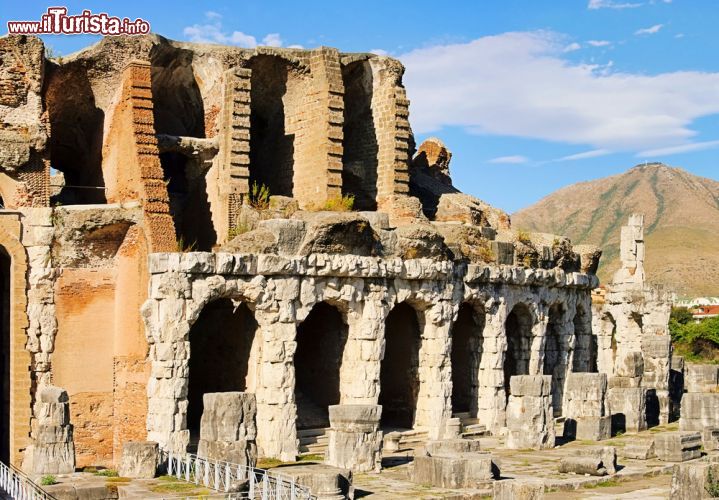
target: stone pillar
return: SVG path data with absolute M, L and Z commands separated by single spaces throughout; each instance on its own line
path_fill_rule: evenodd
M 504 389 L 503 354 L 506 344 L 504 336 L 504 323 L 506 319 L 506 310 L 494 308 L 487 311 L 483 333 L 483 350 L 478 381 L 477 419 L 484 424 L 493 432 L 498 432 L 505 424 L 505 415 L 506 397 Z
M 553 416 L 551 386 L 551 376 L 535 375 L 537 376 L 515 376 L 510 378 L 510 389 L 511 393 L 507 407 L 507 419 L 508 435 L 506 447 L 510 449 L 552 449 L 555 444 L 555 436 Z
M 330 421 L 329 440 L 326 462 L 332 466 L 350 469 L 355 472 L 379 472 L 381 467 L 382 433 L 379 429 L 382 407 L 378 405 L 334 405 L 329 407 L 329 417 Z
M 647 429 L 646 411 L 647 389 L 640 386 L 644 369 L 643 354 L 639 351 L 632 351 L 618 357 L 615 367 L 616 376 L 610 377 L 608 383 L 608 391 L 609 407 L 612 417 L 612 432 L 639 432 Z
M 294 321 L 288 322 L 290 318 L 280 321 L 281 314 L 258 310 L 255 315 L 260 327 L 257 334 L 262 336 L 260 374 L 256 393 L 257 401 L 257 442 L 260 456 L 278 458 L 284 461 L 293 461 L 298 454 L 298 443 L 296 425 L 296 417 L 297 413 L 294 393 L 295 377 L 293 359 L 296 348 L 296 327 Z M 292 310 L 291 303 L 280 303 L 280 309 Z
M 203 411 L 200 428 L 200 438 L 197 455 L 200 457 L 253 467 L 257 464 L 257 448 L 255 442 L 257 431 L 255 420 L 256 416 L 256 403 L 254 394 L 239 392 L 225 392 L 223 393 L 207 393 L 203 395 Z
M 425 325 L 423 330 L 418 369 L 420 384 L 417 400 L 417 408 L 415 420 L 415 427 L 420 427 L 428 430 L 429 439 L 440 439 L 444 437 L 447 429 L 447 422 L 451 417 L 452 413 L 451 400 L 451 364 L 450 355 L 451 351 L 449 335 L 451 327 L 451 322 L 445 318 L 445 304 L 440 303 L 430 310 L 425 311 Z M 434 323 L 433 318 L 441 322 Z
M 389 308 L 381 299 L 376 300 L 369 298 L 362 303 L 361 314 L 350 311 L 348 315 L 348 339 L 346 344 L 341 367 L 340 380 L 341 404 L 357 404 L 370 405 L 377 404 L 380 390 L 379 382 L 383 349 L 383 337 L 385 325 L 385 321 Z
M 27 449 L 23 466 L 23 470 L 32 475 L 55 474 L 68 474 L 75 471 L 75 449 L 73 439 L 73 428 L 70 422 L 69 400 L 66 390 L 57 387 L 47 386 L 38 391 L 38 399 L 34 406 L 34 412 L 36 420 L 32 433 L 32 443 Z
M 226 242 L 228 231 L 239 224 L 239 209 L 243 198 L 249 192 L 250 110 L 251 70 L 246 68 L 233 68 L 225 73 L 225 84 L 220 129 L 220 148 L 215 165 L 214 183 L 217 199 L 211 200 L 214 224 L 218 234 L 218 242 Z
M 567 418 L 565 422 L 564 433 L 565 438 L 599 441 L 611 437 L 611 418 L 609 414 L 606 401 L 607 393 L 607 375 L 603 373 L 569 373 L 565 390 L 565 414 Z

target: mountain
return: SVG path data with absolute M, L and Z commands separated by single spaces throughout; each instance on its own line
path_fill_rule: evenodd
M 607 283 L 618 266 L 620 229 L 631 213 L 645 213 L 646 268 L 648 281 L 664 285 L 683 296 L 719 295 L 719 182 L 690 174 L 683 169 L 671 167 L 658 163 L 635 166 L 623 174 L 567 186 L 546 197 L 535 204 L 512 215 L 513 227 L 530 231 L 547 232 L 569 236 L 574 243 L 596 244 L 604 249 L 599 273 L 602 283 Z

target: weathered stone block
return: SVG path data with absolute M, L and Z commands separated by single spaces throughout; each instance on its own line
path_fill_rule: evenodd
M 381 470 L 382 434 L 379 428 L 382 409 L 381 405 L 334 405 L 329 407 L 330 428 L 327 455 L 327 464 L 360 472 L 377 471 Z
M 501 480 L 493 483 L 493 494 L 492 498 L 495 500 L 540 500 L 544 498 L 544 484 L 540 481 L 518 480 Z
M 34 412 L 37 420 L 32 435 L 32 443 L 26 450 L 23 462 L 23 470 L 31 474 L 62 474 L 74 472 L 75 466 L 75 449 L 73 439 L 73 429 L 69 422 L 69 399 L 66 391 L 58 387 L 46 386 L 38 391 L 37 400 L 34 406 Z
M 414 460 L 414 468 L 412 474 L 412 481 L 421 484 L 429 484 L 435 487 L 446 488 L 474 488 L 499 476 L 499 470 L 493 462 L 490 453 L 467 453 L 453 456 L 416 456 Z
M 613 388 L 608 391 L 609 407 L 612 417 L 612 432 L 639 432 L 647 429 L 646 413 L 646 388 L 636 388 Z
M 398 432 L 391 432 L 383 436 L 383 451 L 391 452 L 395 452 L 399 451 L 400 447 L 400 443 L 402 435 Z
M 615 368 L 615 375 L 621 377 L 627 377 L 631 378 L 636 377 L 641 377 L 644 371 L 644 361 L 642 351 L 633 351 L 625 354 L 619 359 L 617 360 Z
M 656 457 L 655 446 L 653 438 L 648 440 L 639 440 L 631 442 L 621 449 L 621 454 L 624 458 L 640 460 L 647 460 Z
M 553 448 L 555 443 L 555 436 L 552 405 L 551 384 L 551 376 L 517 376 L 510 379 L 511 394 L 507 406 L 506 415 L 508 434 L 506 446 L 510 449 L 546 449 Z M 526 394 L 536 394 L 539 396 L 531 396 Z
M 709 492 L 710 488 L 716 490 L 719 479 L 719 464 L 706 462 L 696 462 L 692 463 L 675 464 L 672 477 L 670 498 L 674 500 L 703 500 L 717 497 Z M 711 479 L 714 484 L 709 484 Z
M 566 418 L 564 426 L 564 438 L 572 439 L 599 441 L 611 438 L 612 420 L 612 416 L 605 416 L 603 417 L 584 417 Z
M 352 482 L 352 471 L 348 469 L 343 469 L 325 465 L 306 465 L 282 467 L 282 475 L 293 480 L 298 484 L 307 487 L 318 500 L 338 500 L 349 498 Z
M 254 441 L 241 440 L 229 442 L 227 441 L 211 441 L 200 439 L 197 452 L 198 456 L 214 460 L 219 460 L 235 464 L 254 466 L 256 462 L 257 453 L 257 449 Z
M 119 476 L 137 479 L 151 479 L 155 477 L 159 460 L 159 447 L 157 442 L 128 442 L 123 445 L 122 459 L 118 470 Z
M 200 440 L 198 444 L 198 456 L 216 460 L 220 460 L 247 466 L 254 466 L 257 458 L 257 448 L 254 441 L 257 433 L 256 420 L 256 403 L 254 394 L 239 392 L 226 392 L 222 393 L 207 393 L 203 395 L 203 412 L 200 425 Z
M 559 473 L 570 473 L 582 475 L 600 476 L 604 476 L 608 474 L 607 469 L 602 465 L 602 461 L 600 458 L 591 456 L 572 456 L 562 458 L 559 464 Z
M 684 376 L 684 387 L 687 392 L 692 393 L 699 393 L 716 391 L 719 385 L 719 365 L 705 365 L 688 363 L 685 367 Z
M 702 438 L 700 433 L 688 432 L 674 432 L 659 434 L 655 437 L 655 449 L 657 457 L 662 461 L 671 462 L 683 462 L 701 457 Z
M 705 451 L 714 451 L 719 450 L 719 427 L 705 427 L 702 432 L 702 440 Z
M 472 453 L 480 451 L 480 440 L 462 439 L 450 439 L 448 440 L 428 441 L 425 446 L 425 450 L 429 456 L 446 456 L 463 453 Z
M 599 446 L 597 447 L 585 448 L 577 452 L 577 455 L 594 457 L 600 459 L 604 468 L 606 468 L 608 474 L 613 474 L 617 472 L 617 452 L 615 447 L 611 446 Z
M 681 407 L 680 430 L 685 431 L 701 431 L 707 427 L 719 427 L 719 393 L 686 393 L 682 399 Z

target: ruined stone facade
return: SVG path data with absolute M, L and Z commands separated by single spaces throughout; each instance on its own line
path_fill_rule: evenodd
M 637 220 L 630 223 L 625 271 L 601 313 L 591 308 L 600 250 L 577 246 L 561 236 L 514 232 L 507 214 L 458 191 L 449 178 L 450 153 L 438 139 L 426 141 L 415 155 L 400 62 L 371 54 L 346 54 L 324 47 L 312 50 L 226 47 L 173 42 L 156 35 L 109 39 L 62 61 L 46 60 L 40 40 L 27 37 L 0 37 L 0 191 L 6 210 L 0 212 L 3 290 L 4 413 L 1 417 L 3 459 L 19 464 L 24 450 L 39 439 L 35 400 L 43 387 L 59 386 L 68 392 L 77 465 L 117 465 L 128 441 L 151 441 L 179 453 L 197 447 L 204 393 L 247 392 L 256 400 L 256 443 L 259 456 L 292 459 L 299 453 L 299 431 L 330 427 L 330 405 L 381 405 L 381 429 L 423 429 L 432 440 L 457 436 L 457 417 L 476 419 L 497 434 L 506 429 L 512 376 L 539 376 L 545 381 L 542 418 L 564 415 L 564 388 L 569 373 L 600 372 L 620 376 L 617 359 L 638 351 L 644 356 L 636 387 L 653 390 L 662 405 L 668 366 L 658 302 L 643 287 L 641 231 Z M 635 313 L 643 318 L 639 337 L 628 323 Z M 645 299 L 637 312 L 632 297 L 639 292 Z M 615 334 L 604 323 L 610 313 L 615 320 Z

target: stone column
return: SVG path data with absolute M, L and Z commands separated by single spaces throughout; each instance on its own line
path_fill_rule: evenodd
M 447 310 L 450 306 L 440 303 L 430 310 L 425 311 L 425 325 L 423 330 L 418 369 L 420 383 L 415 421 L 415 426 L 428 429 L 429 439 L 440 439 L 445 436 L 447 422 L 451 417 L 452 412 L 451 401 L 451 383 L 450 337 L 451 321 L 445 317 L 450 313 L 451 309 Z
M 553 413 L 551 402 L 551 376 L 538 375 L 534 376 L 515 376 L 510 378 L 511 394 L 507 407 L 507 418 L 508 436 L 506 447 L 510 449 L 524 449 L 528 448 L 540 450 L 553 448 L 555 444 L 555 437 Z
M 291 303 L 279 304 L 280 313 L 256 310 L 256 319 L 260 326 L 257 335 L 261 335 L 262 342 L 261 349 L 260 374 L 256 392 L 257 402 L 257 442 L 260 456 L 278 458 L 284 461 L 293 461 L 298 453 L 298 443 L 296 427 L 296 418 L 297 414 L 294 391 L 295 379 L 293 360 L 296 349 L 296 327 L 294 322 L 282 322 L 283 315 L 282 311 L 283 307 L 287 310 L 286 317 L 293 311 Z
M 257 456 L 257 448 L 255 442 L 257 431 L 255 420 L 256 416 L 256 404 L 254 394 L 239 392 L 225 392 L 223 393 L 207 393 L 203 395 L 203 410 L 200 429 L 200 440 L 198 446 L 198 456 L 252 467 L 256 466 Z
M 34 412 L 36 420 L 32 434 L 32 443 L 27 449 L 22 469 L 32 475 L 55 474 L 68 474 L 75 471 L 75 449 L 73 439 L 73 428 L 70 423 L 69 400 L 66 390 L 57 387 L 47 386 L 38 391 L 38 399 L 34 406 Z
M 330 421 L 329 442 L 326 460 L 327 464 L 337 467 L 350 469 L 355 472 L 379 472 L 381 467 L 382 433 L 379 429 L 382 407 L 378 405 L 334 405 L 329 407 L 329 417 Z
M 504 376 L 503 369 L 504 351 L 507 345 L 504 333 L 504 323 L 506 319 L 506 309 L 494 308 L 486 312 L 486 320 L 483 335 L 483 348 L 478 383 L 477 419 L 495 433 L 505 425 L 505 415 L 506 397 L 504 389 Z
M 367 299 L 362 305 L 362 313 L 354 313 L 350 311 L 348 315 L 348 337 L 344 352 L 341 368 L 340 379 L 340 386 L 341 404 L 355 404 L 370 405 L 377 404 L 380 390 L 379 382 L 383 349 L 383 340 L 386 317 L 389 307 L 380 300 Z
M 569 373 L 565 390 L 565 414 L 567 418 L 565 422 L 564 435 L 567 438 L 597 441 L 611 437 L 611 417 L 608 411 L 606 399 L 607 395 L 607 375 L 603 373 Z

